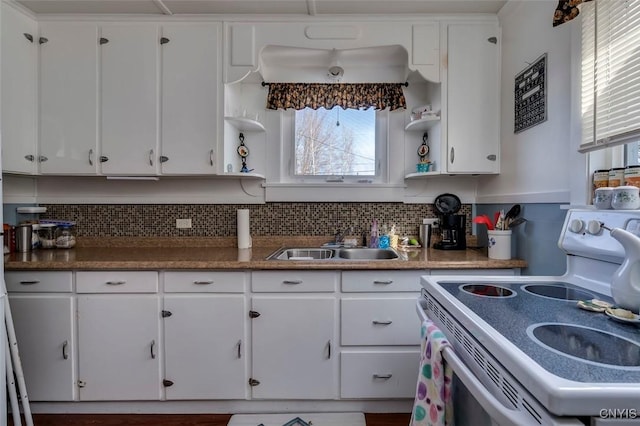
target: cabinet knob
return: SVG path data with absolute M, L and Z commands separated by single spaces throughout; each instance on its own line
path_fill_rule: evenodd
M 35 160 L 35 156 L 33 155 L 25 155 L 25 157 L 24 158 L 29 161 L 32 162 Z
M 47 43 L 49 40 L 48 39 L 44 37 L 40 37 L 39 40 L 39 44 L 42 44 L 40 45 Z
M 109 160 L 107 156 L 100 156 L 100 162 L 107 162 Z
M 261 383 L 257 380 L 252 378 L 250 378 L 248 382 L 250 386 L 257 386 Z
M 94 155 L 93 149 L 90 149 L 88 155 L 88 161 L 91 166 L 93 166 L 93 153 Z
M 102 37 L 99 40 L 99 44 L 102 45 L 107 43 L 110 41 L 106 38 Z
M 156 341 L 154 340 L 152 340 L 150 346 L 150 351 L 151 359 L 156 359 L 156 355 L 155 350 Z
M 487 41 L 493 44 L 497 44 L 497 37 L 493 36 L 487 39 Z
M 168 161 L 169 159 L 169 157 L 165 156 L 160 156 L 159 159 L 160 162 L 163 163 Z
M 23 33 L 24 37 L 30 42 L 33 43 L 33 36 L 31 34 L 27 33 Z
M 175 383 L 170 380 L 164 379 L 162 382 L 163 386 L 168 387 L 172 386 Z
M 48 157 L 44 156 L 39 156 L 39 162 L 42 162 L 40 163 L 48 161 Z
M 162 45 L 169 43 L 170 39 L 169 39 L 165 37 L 161 37 L 160 42 L 161 46 Z
M 491 154 L 486 157 L 489 161 L 496 161 L 497 157 L 495 154 Z
M 260 316 L 260 313 L 256 311 L 251 310 L 250 312 L 249 310 L 249 317 L 252 318 L 256 318 Z
M 172 312 L 167 310 L 162 310 L 161 312 L 161 316 L 162 318 L 166 318 L 172 316 Z
M 214 149 L 210 150 L 209 157 L 210 166 L 213 166 L 214 164 Z

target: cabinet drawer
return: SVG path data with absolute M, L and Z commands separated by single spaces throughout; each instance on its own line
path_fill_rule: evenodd
M 195 271 L 191 272 L 164 272 L 164 288 L 165 292 L 199 293 L 208 292 L 233 293 L 243 293 L 245 290 L 245 285 L 247 281 L 247 273 L 243 272 L 202 271 Z
M 154 271 L 121 271 L 89 272 L 81 271 L 76 273 L 76 289 L 77 293 L 156 293 L 158 290 L 158 273 Z
M 401 271 L 395 270 L 381 270 L 377 271 L 346 271 L 342 272 L 342 292 L 403 292 L 407 291 L 416 292 L 420 290 L 420 276 L 428 274 L 423 270 Z
M 72 292 L 72 271 L 59 272 L 21 271 L 17 272 L 5 272 L 5 279 L 8 292 Z
M 341 352 L 341 398 L 414 398 L 416 385 L 419 369 L 420 351 L 405 351 L 401 352 Z
M 416 313 L 415 306 L 417 297 L 417 293 L 415 297 L 384 299 L 379 298 L 371 299 L 356 298 L 342 299 L 341 304 L 341 345 L 420 345 L 420 321 Z
M 255 292 L 333 292 L 336 290 L 339 277 L 339 273 L 334 271 L 292 271 L 258 271 L 252 273 L 252 290 Z

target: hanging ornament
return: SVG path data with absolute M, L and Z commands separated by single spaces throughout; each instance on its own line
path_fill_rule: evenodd
M 428 156 L 430 150 L 427 144 L 428 134 L 425 132 L 423 135 L 423 140 L 422 144 L 418 148 L 417 153 L 419 157 L 419 162 L 416 166 L 416 171 L 421 173 L 428 172 L 431 166 L 431 162 L 429 161 Z
M 248 148 L 244 143 L 244 137 L 243 133 L 240 133 L 239 136 L 240 144 L 237 149 L 237 153 L 241 158 L 242 166 L 240 172 L 244 173 L 248 173 L 255 169 L 248 169 L 246 162 L 246 160 L 249 154 L 249 150 Z

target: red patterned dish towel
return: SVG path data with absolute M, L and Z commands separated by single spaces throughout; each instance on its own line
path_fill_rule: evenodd
M 453 407 L 451 395 L 452 371 L 450 366 L 446 365 L 441 352 L 444 347 L 452 347 L 443 333 L 432 321 L 427 319 L 423 323 L 421 329 L 421 358 L 419 375 L 417 383 L 416 395 L 411 420 L 411 426 L 453 426 Z

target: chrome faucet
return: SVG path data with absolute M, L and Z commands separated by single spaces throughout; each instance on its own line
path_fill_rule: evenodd
M 334 244 L 338 245 L 342 245 L 344 243 L 345 235 L 351 235 L 353 232 L 353 226 L 350 226 L 347 230 L 343 231 L 339 229 L 337 229 L 335 234 L 334 235 Z

